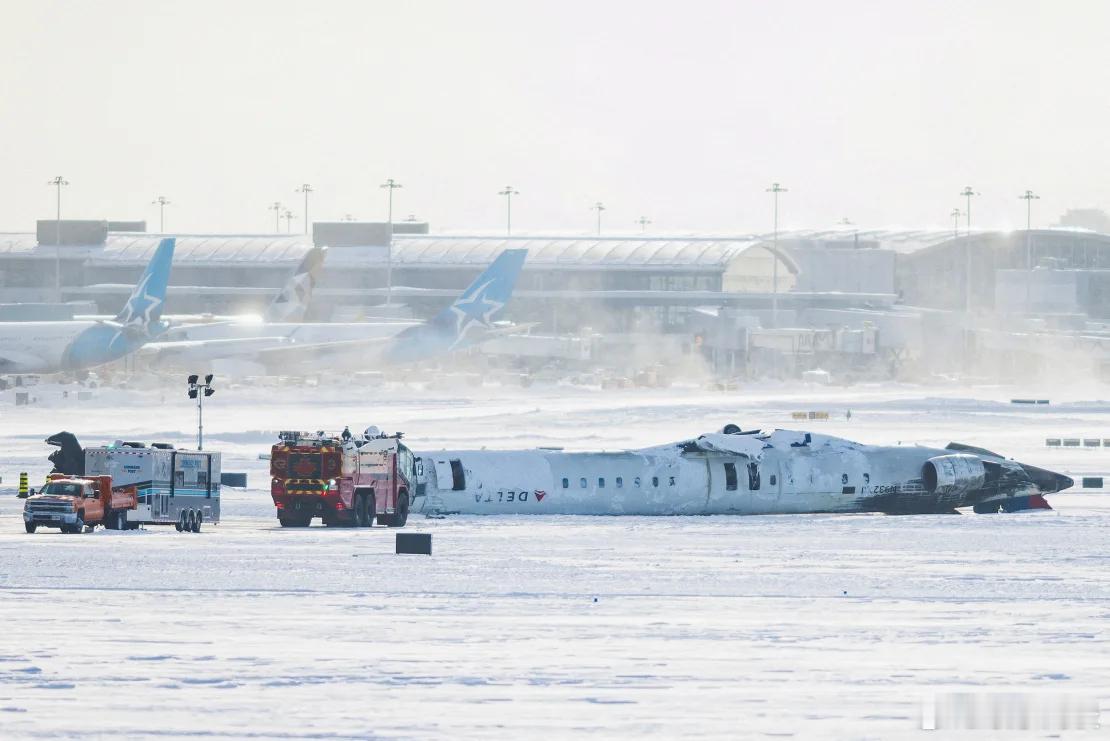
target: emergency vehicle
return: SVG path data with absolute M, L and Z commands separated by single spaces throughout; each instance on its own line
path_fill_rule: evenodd
M 370 527 L 375 523 L 391 527 L 403 527 L 406 523 L 416 489 L 417 459 L 401 441 L 401 433 L 388 436 L 370 427 L 359 439 L 345 435 L 286 431 L 279 434 L 280 441 L 271 448 L 271 492 L 280 524 L 284 527 L 306 527 L 318 516 L 326 526 Z

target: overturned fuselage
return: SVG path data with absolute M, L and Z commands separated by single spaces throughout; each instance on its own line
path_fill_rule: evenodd
M 963 507 L 974 507 L 977 513 L 1049 508 L 1042 496 L 1071 487 L 1074 482 L 1066 476 L 1007 459 L 988 450 L 954 443 L 943 449 L 900 446 L 872 446 L 826 435 L 791 431 L 741 431 L 731 424 L 723 431 L 672 444 L 620 452 L 578 453 L 547 449 L 519 451 L 444 451 L 422 455 L 426 496 L 416 505 L 428 513 L 643 515 L 756 514 L 843 512 L 876 512 L 894 514 L 947 513 Z

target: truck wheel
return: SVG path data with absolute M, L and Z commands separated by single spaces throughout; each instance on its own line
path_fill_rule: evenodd
M 194 521 L 194 533 L 200 533 L 201 531 L 203 520 L 203 510 L 199 510 L 195 512 Z
M 408 496 L 406 494 L 400 498 L 397 504 L 397 508 L 394 514 L 385 518 L 384 524 L 390 527 L 403 527 L 407 522 L 409 510 Z
M 358 513 L 358 525 L 361 527 L 372 527 L 375 515 L 375 498 L 374 494 L 363 494 L 360 498 Z
M 355 523 L 357 527 L 365 527 L 366 514 L 365 497 L 362 493 L 356 493 L 354 500 Z
M 71 528 L 70 532 L 75 533 L 82 533 L 85 527 L 82 514 L 78 514 L 77 519 L 75 523 Z
M 129 529 L 128 526 L 127 514 L 126 511 L 121 510 L 118 515 L 118 529 L 122 531 Z
M 27 533 L 32 534 L 36 532 L 37 526 L 34 522 L 25 522 L 25 529 Z
M 188 510 L 186 514 L 185 528 L 186 532 L 196 532 L 196 514 L 194 510 Z
M 185 512 L 183 511 L 179 513 L 179 516 L 175 524 L 175 527 L 178 532 L 183 532 L 185 528 Z

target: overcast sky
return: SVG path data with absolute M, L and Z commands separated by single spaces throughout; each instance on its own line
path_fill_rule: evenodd
M 783 182 L 782 225 L 821 229 L 846 216 L 861 226 L 945 227 L 966 183 L 982 193 L 972 204 L 975 226 L 1024 226 L 1023 190 L 1038 191 L 1033 221 L 1047 226 L 1067 207 L 1110 207 L 1110 49 L 1106 41 L 1110 3 L 1100 1 L 758 2 L 451 1 L 213 2 L 0 0 L 0 230 L 27 231 L 54 213 L 53 175 L 64 175 L 63 217 L 145 219 L 157 229 L 156 195 L 168 196 L 167 229 L 186 232 L 273 232 L 269 202 L 282 201 L 303 219 L 299 183 L 312 183 L 311 218 L 386 218 L 385 178 L 399 180 L 394 218 L 415 214 L 442 231 L 494 232 L 504 228 L 503 185 L 515 186 L 514 231 L 590 231 L 592 203 L 604 201 L 606 231 L 636 231 L 635 218 L 646 214 L 656 232 L 747 232 L 771 228 L 770 182 Z

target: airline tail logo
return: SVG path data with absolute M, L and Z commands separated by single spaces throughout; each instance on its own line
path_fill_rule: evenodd
M 125 329 L 138 329 L 147 330 L 161 318 L 175 246 L 175 239 L 168 238 L 161 241 L 150 262 L 121 312 L 115 317 L 115 321 Z
M 492 316 L 503 308 L 506 303 L 488 297 L 487 293 L 494 280 L 490 279 L 456 301 L 449 310 L 454 313 L 456 318 L 455 339 L 451 345 L 452 349 L 462 342 L 472 327 L 477 324 L 485 328 L 492 328 Z
M 452 338 L 448 349 L 454 349 L 463 344 L 467 336 L 476 325 L 481 329 L 490 329 L 495 315 L 508 303 L 527 255 L 527 250 L 512 249 L 503 251 L 464 292 L 455 302 L 436 317 L 433 322 L 448 331 Z
M 287 282 L 281 291 L 268 308 L 265 319 L 269 322 L 295 322 L 304 321 L 317 280 L 318 273 L 324 262 L 327 248 L 313 247 L 305 256 L 294 274 Z
M 527 255 L 527 249 L 510 249 L 502 252 L 466 289 L 460 297 L 425 324 L 408 328 L 395 337 L 384 355 L 389 362 L 411 362 L 424 359 L 481 341 L 481 337 L 469 337 L 476 325 L 480 330 L 490 329 L 495 316 L 509 302 Z

